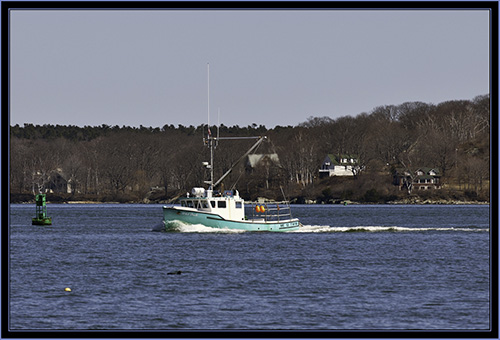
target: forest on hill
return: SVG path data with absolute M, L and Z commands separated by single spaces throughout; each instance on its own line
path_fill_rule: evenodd
M 225 189 L 235 187 L 245 199 L 267 198 L 282 199 L 283 195 L 295 202 L 339 202 L 344 200 L 363 202 L 384 202 L 413 199 L 428 200 L 489 201 L 490 155 L 490 95 L 482 95 L 469 100 L 455 100 L 434 104 L 414 102 L 376 107 L 371 112 L 334 119 L 327 117 L 311 117 L 297 126 L 278 126 L 269 129 L 264 126 L 253 124 L 246 127 L 220 125 L 219 130 L 220 136 L 267 136 L 267 140 L 254 153 L 269 156 L 258 158 L 260 162 L 245 160 L 238 164 L 222 184 Z M 209 175 L 202 163 L 210 159 L 209 149 L 203 145 L 203 138 L 207 133 L 207 126 L 175 126 L 168 123 L 162 127 L 72 126 L 23 124 L 10 127 L 10 184 L 11 202 L 32 200 L 34 194 L 40 191 L 47 192 L 49 201 L 152 202 L 164 202 L 190 191 L 192 187 L 201 186 Z M 215 151 L 215 180 L 231 168 L 254 142 L 250 140 L 221 140 Z M 411 174 L 423 167 L 436 169 L 440 176 L 440 188 L 429 190 L 410 190 L 394 184 L 394 175 L 397 171 Z M 352 176 L 319 177 L 319 171 L 327 155 L 348 155 L 354 159 Z M 211 125 L 210 130 L 214 135 L 218 128 Z

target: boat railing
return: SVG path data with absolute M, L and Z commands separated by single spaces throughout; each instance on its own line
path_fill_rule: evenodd
M 269 202 L 245 202 L 246 213 L 246 217 L 249 222 L 278 222 L 283 221 L 290 220 L 294 217 L 292 217 L 290 205 L 288 201 L 281 201 L 279 202 L 273 201 Z

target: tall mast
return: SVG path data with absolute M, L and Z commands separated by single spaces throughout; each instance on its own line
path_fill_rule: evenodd
M 217 133 L 215 145 L 217 148 L 218 144 L 219 138 L 220 120 L 220 108 L 218 108 L 218 114 L 217 129 Z
M 209 67 L 209 63 L 207 63 L 207 108 L 208 130 L 208 145 L 210 149 L 210 175 L 209 190 L 213 190 L 214 177 L 213 168 L 214 149 L 213 140 L 210 129 L 210 88 Z
M 210 126 L 210 88 L 209 69 L 209 63 L 207 63 L 207 115 L 208 129 Z M 210 133 L 209 136 L 210 138 Z
M 210 164 L 206 167 L 210 169 L 210 181 L 205 181 L 204 183 L 209 185 L 209 190 L 213 190 L 217 185 L 221 183 L 224 178 L 230 173 L 235 166 L 259 146 L 267 137 L 265 136 L 239 137 L 219 137 L 220 117 L 220 107 L 218 110 L 217 135 L 213 138 L 210 128 L 210 90 L 209 67 L 209 63 L 207 63 L 207 110 L 208 130 L 207 143 L 210 150 Z M 237 160 L 223 176 L 214 184 L 214 172 L 213 168 L 214 158 L 214 148 L 216 147 L 219 140 L 241 140 L 243 139 L 258 139 L 256 143 L 241 157 Z

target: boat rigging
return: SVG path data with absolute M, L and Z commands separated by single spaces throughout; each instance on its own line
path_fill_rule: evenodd
M 203 182 L 208 185 L 208 189 L 201 187 L 196 187 L 184 197 L 179 199 L 177 206 L 163 206 L 163 224 L 167 230 L 176 225 L 176 221 L 189 224 L 201 224 L 209 227 L 235 229 L 254 231 L 286 231 L 297 230 L 301 225 L 298 219 L 292 217 L 289 201 L 273 202 L 246 202 L 240 196 L 238 190 L 228 190 L 220 192 L 214 190 L 229 174 L 234 168 L 238 164 L 257 148 L 268 137 L 264 136 L 242 137 L 219 137 L 219 124 L 217 130 L 217 136 L 212 136 L 210 129 L 210 111 L 208 107 L 208 123 L 207 136 L 203 141 L 210 150 L 210 162 L 204 162 L 203 165 L 210 170 L 210 179 Z M 214 183 L 214 151 L 220 140 L 240 140 L 242 139 L 252 139 L 257 141 Z M 207 65 L 207 74 L 209 80 L 209 65 Z M 208 84 L 207 94 L 210 93 Z

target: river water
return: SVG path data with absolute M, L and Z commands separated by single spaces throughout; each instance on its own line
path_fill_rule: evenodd
M 162 213 L 161 205 L 77 204 L 48 204 L 48 213 L 53 219 L 53 226 L 31 226 L 35 205 L 10 205 L 9 274 L 9 327 L 11 331 L 42 330 L 335 330 L 450 330 L 482 331 L 491 328 L 490 263 L 490 213 L 488 205 L 421 206 L 397 205 L 294 205 L 291 212 L 305 225 L 298 232 L 282 233 L 239 232 L 183 225 L 173 232 L 152 232 L 153 227 L 161 221 Z

